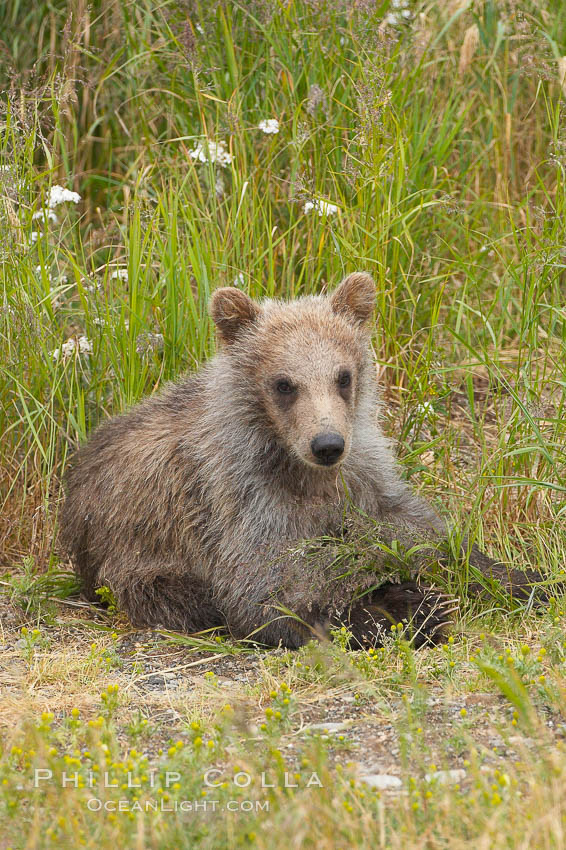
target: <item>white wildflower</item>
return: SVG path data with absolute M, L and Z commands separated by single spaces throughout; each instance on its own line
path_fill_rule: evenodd
M 62 203 L 69 202 L 77 203 L 81 200 L 81 196 L 75 192 L 67 189 L 59 185 L 55 185 L 51 187 L 48 198 L 48 207 L 52 209 Z
M 339 207 L 327 201 L 319 199 L 315 199 L 312 201 L 307 201 L 304 206 L 303 211 L 306 214 L 313 210 L 317 212 L 320 217 L 333 215 L 339 211 Z
M 319 216 L 326 215 L 332 215 L 338 212 L 339 207 L 329 202 L 321 200 L 318 204 L 318 210 Z
M 91 280 L 87 277 L 82 277 L 80 282 L 82 287 L 87 291 L 94 294 L 104 292 L 104 286 L 102 281 L 98 280 Z
M 280 127 L 278 119 L 264 119 L 259 122 L 258 127 L 265 134 L 278 134 Z
M 236 287 L 241 287 L 245 285 L 245 277 L 243 273 L 239 272 L 236 276 L 233 282 L 233 286 Z
M 57 215 L 50 209 L 46 209 L 35 212 L 32 216 L 32 220 L 46 220 L 57 224 L 58 220 Z
M 232 156 L 227 149 L 224 140 L 217 143 L 207 139 L 197 143 L 195 149 L 190 152 L 191 158 L 203 163 L 216 163 L 223 167 L 232 164 Z
M 112 272 L 109 279 L 120 280 L 128 283 L 128 270 L 124 268 L 120 268 L 122 269 L 117 269 Z
M 70 338 L 67 342 L 63 343 L 61 347 L 56 349 L 52 352 L 52 357 L 56 362 L 62 355 L 63 360 L 67 360 L 74 352 L 76 347 L 76 343 L 74 339 Z
M 36 231 L 32 231 L 30 234 L 30 242 L 32 245 L 36 243 L 38 238 L 39 238 L 39 233 Z
M 89 354 L 93 354 L 93 346 L 92 341 L 85 336 L 80 336 L 78 340 L 79 353 Z
M 195 28 L 199 34 L 204 35 L 205 32 L 203 28 L 200 23 L 195 24 Z
M 434 417 L 436 414 L 435 410 L 431 402 L 425 400 L 425 402 L 418 404 L 416 409 L 418 413 L 419 413 L 425 418 L 430 416 Z
M 62 345 L 60 349 L 55 349 L 52 353 L 52 358 L 57 361 L 61 356 L 64 361 L 70 358 L 77 350 L 81 354 L 92 354 L 93 350 L 92 342 L 85 336 L 80 336 L 77 340 L 70 338 L 64 343 Z
M 401 22 L 401 18 L 408 19 L 412 18 L 412 13 L 408 6 L 407 0 L 392 0 L 391 5 L 391 9 L 397 10 L 394 12 L 389 12 L 385 18 L 385 22 L 391 26 L 396 26 Z
M 49 281 L 50 285 L 56 282 L 55 278 L 51 272 L 47 269 L 45 269 L 45 275 Z M 35 273 L 37 277 L 42 278 L 43 272 L 41 265 L 37 265 L 35 268 Z

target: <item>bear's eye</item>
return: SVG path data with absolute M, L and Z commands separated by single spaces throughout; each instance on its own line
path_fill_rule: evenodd
M 347 371 L 343 371 L 345 372 L 341 372 L 338 378 L 338 383 L 341 388 L 345 388 L 351 386 L 351 374 Z
M 287 381 L 283 379 L 276 382 L 276 387 L 277 391 L 282 394 L 289 394 L 293 393 L 294 389 L 291 384 Z

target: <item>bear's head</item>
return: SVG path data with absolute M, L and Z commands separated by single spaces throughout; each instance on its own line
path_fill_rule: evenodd
M 210 311 L 217 328 L 223 359 L 227 360 L 240 388 L 240 399 L 245 393 L 248 415 L 269 428 L 280 445 L 305 464 L 320 470 L 335 467 L 347 458 L 361 407 L 366 407 L 373 380 L 367 323 L 372 315 L 375 303 L 375 284 L 367 273 L 354 273 L 345 278 L 330 296 L 304 296 L 288 303 L 271 299 L 255 302 L 239 289 L 229 287 L 216 290 L 211 299 Z

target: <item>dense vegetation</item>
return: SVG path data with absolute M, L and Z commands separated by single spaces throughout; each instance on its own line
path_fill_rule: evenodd
M 384 426 L 397 439 L 405 473 L 490 552 L 517 567 L 535 565 L 558 580 L 566 562 L 566 238 L 566 8 L 561 0 L 430 0 L 252 0 L 246 3 L 131 0 L 10 0 L 0 5 L 0 553 L 3 627 L 2 745 L 0 799 L 5 847 L 202 847 L 563 848 L 566 812 L 563 701 L 566 678 L 563 615 L 559 600 L 538 613 L 499 601 L 489 610 L 468 597 L 460 576 L 450 578 L 463 608 L 447 648 L 413 653 L 396 632 L 381 654 L 347 653 L 347 635 L 297 654 L 261 653 L 218 637 L 135 636 L 120 615 L 83 606 L 55 540 L 62 475 L 71 451 L 97 423 L 203 361 L 215 348 L 206 300 L 215 287 L 234 283 L 253 295 L 294 296 L 333 287 L 346 271 L 368 269 L 378 284 L 374 353 L 384 390 Z M 93 765 L 111 774 L 157 770 L 162 794 L 193 801 L 204 789 L 201 771 L 220 765 L 224 774 L 275 772 L 277 789 L 214 788 L 218 800 L 270 800 L 269 810 L 186 814 L 90 811 L 92 789 L 49 783 L 33 788 L 33 769 L 80 770 L 84 785 Z M 184 671 L 181 686 L 158 697 L 140 686 L 159 665 Z M 332 735 L 304 736 L 305 722 L 347 717 L 347 724 Z M 384 772 L 400 777 L 401 787 L 373 793 L 358 777 Z M 310 776 L 316 770 L 324 786 L 285 788 L 284 771 Z M 215 670 L 233 660 L 229 709 Z M 157 787 L 136 791 L 107 789 L 108 798 L 157 797 Z M 179 771 L 178 789 L 165 788 L 165 771 Z M 256 659 L 246 681 L 233 672 Z

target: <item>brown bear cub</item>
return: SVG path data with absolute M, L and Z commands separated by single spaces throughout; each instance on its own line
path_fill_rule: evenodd
M 357 645 L 378 644 L 392 623 L 407 622 L 417 645 L 434 637 L 448 620 L 453 601 L 414 581 L 399 582 L 399 562 L 395 565 L 397 581 L 391 581 L 391 552 L 446 537 L 445 523 L 399 476 L 392 450 L 378 423 L 379 405 L 367 323 L 374 310 L 375 286 L 369 274 L 351 273 L 330 296 L 306 296 L 289 303 L 269 299 L 257 304 L 237 288 L 219 288 L 211 298 L 211 312 L 220 340 L 220 352 L 200 370 L 101 426 L 77 455 L 67 478 L 67 495 L 62 517 L 62 540 L 91 600 L 100 584 L 109 586 L 135 626 L 158 626 L 187 633 L 223 625 L 237 638 L 249 637 L 266 644 L 296 647 L 335 624 L 347 624 Z M 375 545 L 356 573 L 336 554 L 354 513 L 381 530 L 383 546 Z M 490 575 L 507 582 L 507 570 L 475 550 L 475 564 Z M 314 537 L 328 540 L 328 546 L 308 544 Z M 518 585 L 525 585 L 530 576 L 519 574 Z

